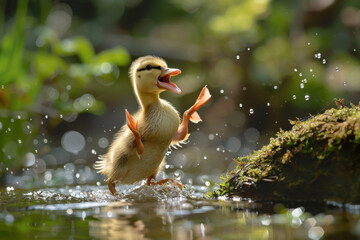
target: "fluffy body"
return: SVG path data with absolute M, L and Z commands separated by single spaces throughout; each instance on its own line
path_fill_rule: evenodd
M 161 163 L 165 160 L 165 155 L 176 134 L 180 121 L 178 113 L 168 102 L 161 99 L 150 104 L 143 110 L 139 110 L 133 117 L 138 121 L 138 127 L 144 146 L 144 151 L 139 159 L 136 150 L 136 144 L 134 136 L 130 130 L 126 125 L 121 128 L 111 146 L 107 154 L 103 156 L 101 161 L 97 162 L 97 168 L 99 172 L 107 176 L 110 181 L 122 184 L 131 184 L 144 179 L 152 175 L 156 176 L 161 167 Z

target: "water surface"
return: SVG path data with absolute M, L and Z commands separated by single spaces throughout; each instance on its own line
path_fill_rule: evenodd
M 125 239 L 325 239 L 332 237 L 346 239 L 360 239 L 359 207 L 349 206 L 343 211 L 337 204 L 303 203 L 288 203 L 284 205 L 275 203 L 258 203 L 236 197 L 232 199 L 210 200 L 203 198 L 207 188 L 203 186 L 187 186 L 184 190 L 168 185 L 150 187 L 142 185 L 138 186 L 125 186 L 118 188 L 121 196 L 115 197 L 110 194 L 106 186 L 73 186 L 61 188 L 52 188 L 33 190 L 20 190 L 9 187 L 0 191 L 0 202 L 0 238 L 17 239 Z

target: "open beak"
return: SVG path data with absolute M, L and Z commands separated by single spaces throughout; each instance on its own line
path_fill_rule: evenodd
M 157 86 L 160 88 L 162 88 L 178 94 L 182 93 L 181 92 L 181 89 L 175 84 L 170 81 L 170 77 L 173 76 L 175 76 L 181 73 L 181 70 L 173 68 L 162 68 L 162 72 L 160 76 L 158 78 Z

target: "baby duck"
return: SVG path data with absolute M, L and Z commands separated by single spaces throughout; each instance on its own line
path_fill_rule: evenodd
M 140 106 L 139 110 L 133 116 L 125 109 L 127 124 L 120 129 L 110 147 L 108 152 L 97 161 L 95 167 L 99 173 L 106 175 L 109 189 L 113 196 L 117 194 L 115 187 L 115 183 L 124 184 L 132 184 L 143 179 L 147 179 L 146 184 L 163 184 L 170 181 L 182 188 L 182 185 L 174 180 L 169 178 L 154 182 L 155 178 L 165 161 L 165 155 L 170 145 L 172 145 L 184 142 L 189 137 L 188 128 L 189 120 L 196 123 L 202 120 L 196 111 L 206 103 L 211 97 L 206 85 L 202 90 L 198 98 L 193 106 L 184 112 L 181 124 L 178 112 L 171 104 L 159 97 L 160 93 L 167 90 L 177 94 L 181 94 L 181 89 L 175 84 L 170 81 L 170 77 L 180 74 L 181 70 L 172 68 L 168 68 L 166 63 L 162 58 L 151 56 L 145 56 L 139 58 L 132 63 L 129 73 L 136 96 Z

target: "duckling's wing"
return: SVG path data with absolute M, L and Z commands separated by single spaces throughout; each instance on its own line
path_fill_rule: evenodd
M 189 142 L 188 140 L 188 136 L 189 138 L 190 134 L 187 134 L 186 138 L 185 136 L 185 139 L 179 141 L 175 140 L 172 141 L 169 147 L 170 150 L 175 149 L 182 148 L 182 145 L 184 145 L 188 143 Z

